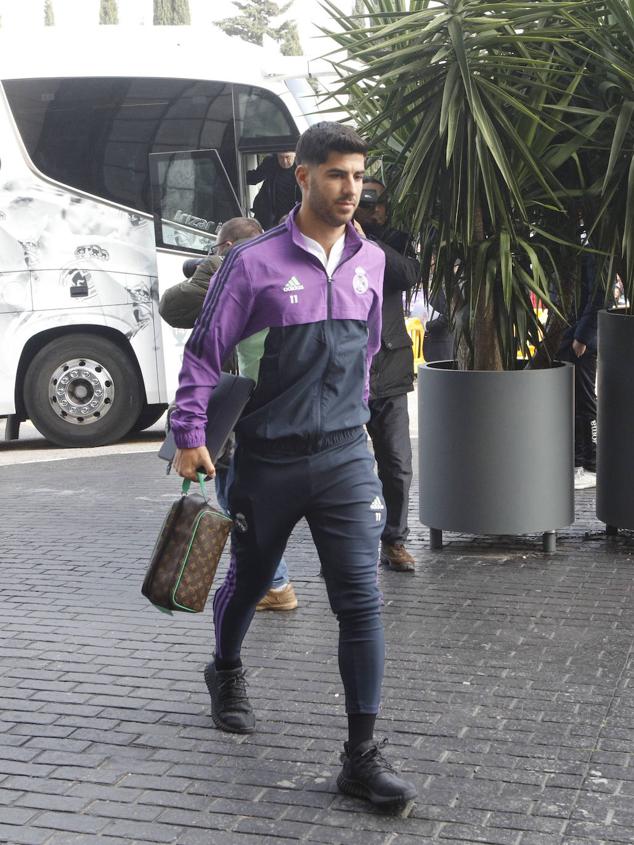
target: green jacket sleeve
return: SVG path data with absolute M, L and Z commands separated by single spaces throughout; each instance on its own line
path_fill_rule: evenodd
M 202 308 L 211 277 L 218 268 L 221 260 L 214 256 L 202 262 L 196 270 L 193 277 L 169 288 L 163 295 L 159 303 L 159 312 L 162 318 L 171 326 L 177 328 L 192 328 Z

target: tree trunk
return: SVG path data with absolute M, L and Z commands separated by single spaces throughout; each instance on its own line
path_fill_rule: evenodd
M 154 0 L 154 14 L 153 21 L 154 25 L 186 25 L 190 24 L 190 13 L 188 0 Z
M 54 13 L 52 4 L 52 0 L 45 0 L 44 11 L 44 22 L 45 26 L 51 26 L 55 24 Z
M 99 14 L 99 23 L 102 25 L 118 24 L 118 10 L 116 0 L 101 0 Z
M 498 335 L 496 330 L 494 310 L 492 301 L 484 302 L 482 297 L 478 304 L 473 321 L 473 369 L 478 370 L 502 371 L 504 368 Z
M 581 259 L 576 249 L 562 247 L 557 262 L 561 283 L 561 302 L 558 307 L 564 316 L 560 317 L 550 309 L 544 329 L 543 338 L 529 364 L 530 369 L 538 369 L 549 368 L 556 357 L 560 348 L 563 335 L 568 325 L 565 315 L 573 313 L 575 294 L 578 287 L 581 273 Z M 566 216 L 569 223 L 562 234 L 572 244 L 577 237 L 576 228 L 576 215 L 573 210 Z
M 484 280 L 475 280 L 475 287 L 479 289 L 479 294 L 474 315 L 471 324 L 471 330 L 473 354 L 473 369 L 478 370 L 503 371 L 504 368 L 500 344 L 495 324 L 495 315 L 492 297 L 487 298 Z M 485 240 L 485 234 L 482 210 L 478 205 L 476 209 L 474 224 L 474 232 L 475 240 L 479 243 Z

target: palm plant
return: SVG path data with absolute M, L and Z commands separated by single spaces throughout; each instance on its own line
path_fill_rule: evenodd
M 611 232 L 606 207 L 620 188 L 629 148 L 615 131 L 634 111 L 634 93 L 620 120 L 614 108 L 606 108 L 593 88 L 608 64 L 624 85 L 632 85 L 632 67 L 624 55 L 634 42 L 610 52 L 618 24 L 612 19 L 625 8 L 622 0 L 516 0 L 363 0 L 364 15 L 347 19 L 330 0 L 324 2 L 339 29 L 329 33 L 345 50 L 347 58 L 334 63 L 342 80 L 337 96 L 387 167 L 394 207 L 403 225 L 420 235 L 423 250 L 423 274 L 431 297 L 443 292 L 462 339 L 462 366 L 490 370 L 514 368 L 518 350 L 524 353 L 541 344 L 542 358 L 553 359 L 564 322 L 561 316 L 574 296 L 582 250 L 578 227 L 590 214 L 597 238 L 604 247 Z M 535 298 L 548 306 L 551 324 L 546 336 L 534 312 Z M 629 203 L 629 229 L 618 231 L 632 264 L 632 215 Z M 596 171 L 604 162 L 605 186 L 597 182 Z M 612 168 L 606 167 L 612 145 Z
M 587 52 L 587 69 L 579 93 L 589 108 L 608 117 L 601 125 L 579 158 L 592 186 L 585 205 L 589 232 L 598 251 L 599 269 L 608 294 L 616 273 L 623 280 L 629 314 L 634 314 L 634 120 L 634 6 L 621 0 L 604 0 L 600 27 L 589 28 L 581 47 Z

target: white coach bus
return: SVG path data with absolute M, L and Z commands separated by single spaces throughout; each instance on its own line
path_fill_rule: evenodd
M 172 398 L 187 331 L 172 330 L 161 321 L 156 307 L 163 289 L 181 280 L 183 259 L 208 252 L 223 220 L 248 213 L 254 192 L 246 186 L 246 173 L 262 154 L 293 149 L 306 120 L 285 82 L 268 82 L 261 70 L 262 52 L 213 31 L 199 34 L 166 27 L 127 36 L 103 26 L 97 34 L 64 42 L 52 32 L 28 38 L 28 49 L 11 50 L 0 42 L 0 417 L 7 417 L 6 438 L 16 438 L 21 420 L 29 419 L 48 440 L 65 447 L 107 444 L 157 421 Z

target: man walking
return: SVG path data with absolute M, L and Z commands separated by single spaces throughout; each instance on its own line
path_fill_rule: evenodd
M 381 538 L 381 562 L 394 571 L 411 572 L 415 571 L 415 560 L 404 544 L 409 533 L 408 522 L 409 493 L 413 473 L 407 395 L 413 389 L 414 365 L 411 339 L 406 328 L 403 307 L 403 293 L 413 288 L 419 279 L 419 264 L 413 257 L 410 238 L 407 233 L 388 227 L 385 186 L 377 180 L 366 178 L 360 204 L 354 216 L 366 236 L 384 251 L 386 262 L 383 291 L 381 347 L 373 359 L 370 378 L 370 420 L 367 426 L 372 441 L 386 506 L 386 522 Z
M 216 275 L 186 348 L 172 423 L 178 448 L 173 467 L 184 477 L 195 479 L 197 466 L 213 476 L 214 468 L 204 444 L 205 410 L 226 350 L 237 345 L 241 372 L 256 379 L 256 389 L 236 429 L 235 477 L 228 494 L 235 525 L 229 573 L 213 599 L 216 655 L 205 671 L 215 725 L 228 732 L 252 733 L 256 719 L 247 696 L 240 649 L 259 599 L 266 591 L 292 529 L 300 518 L 307 518 L 321 563 L 331 606 L 339 621 L 339 665 L 344 687 L 349 731 L 337 784 L 342 791 L 382 805 L 407 804 L 417 795 L 414 785 L 400 778 L 383 756 L 373 734 L 383 675 L 384 647 L 376 569 L 384 506 L 363 427 L 369 416 L 367 404 L 369 364 L 379 345 L 383 252 L 357 235 L 351 223 L 362 190 L 366 145 L 352 129 L 335 123 L 319 123 L 309 128 L 298 141 L 296 177 L 302 192 L 302 205 L 291 212 L 286 222 L 247 244 L 235 248 Z

